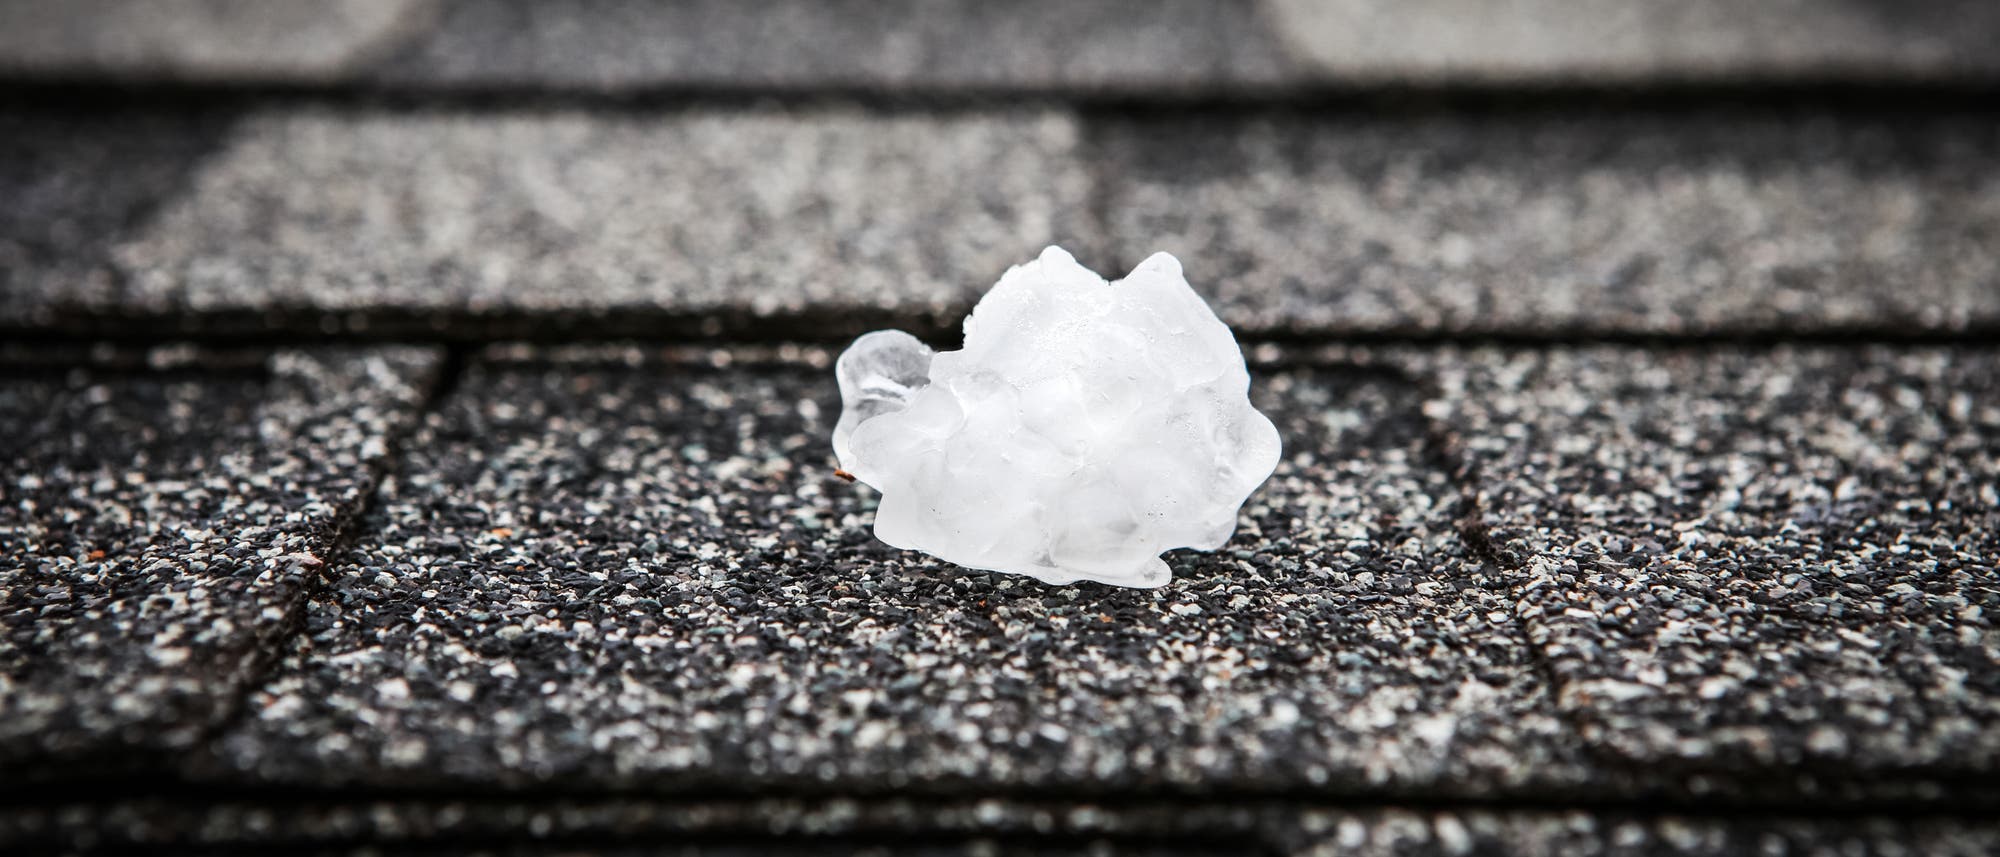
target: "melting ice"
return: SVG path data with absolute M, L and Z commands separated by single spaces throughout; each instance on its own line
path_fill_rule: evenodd
M 882 493 L 874 532 L 883 542 L 973 568 L 1026 575 L 1057 585 L 1086 580 L 1139 588 L 1164 585 L 1172 576 L 1160 553 L 1182 547 L 1213 551 L 1232 537 L 1239 507 L 1273 470 L 1281 453 L 1277 430 L 1248 400 L 1249 375 L 1233 335 L 1189 286 L 1175 257 L 1158 252 L 1122 280 L 1108 282 L 1053 246 L 1034 261 L 1009 269 L 966 320 L 963 350 L 937 353 L 903 331 L 874 331 L 855 340 L 835 367 L 845 407 L 832 439 L 842 468 Z

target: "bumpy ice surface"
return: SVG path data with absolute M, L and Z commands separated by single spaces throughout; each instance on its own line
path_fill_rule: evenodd
M 1276 466 L 1281 446 L 1274 425 L 1248 402 L 1249 375 L 1234 336 L 1184 280 L 1179 262 L 1165 252 L 1150 257 L 1123 280 L 1111 284 L 1052 246 L 1035 261 L 1010 269 L 967 318 L 963 350 L 938 354 L 901 330 L 862 335 L 839 359 L 836 370 L 845 407 L 832 441 L 843 469 L 882 492 L 875 532 L 883 542 L 975 568 L 1027 575 L 1058 585 L 1086 579 L 1127 586 L 1160 586 L 1172 577 L 1159 553 L 1179 547 L 1215 550 L 1233 535 L 1238 509 Z

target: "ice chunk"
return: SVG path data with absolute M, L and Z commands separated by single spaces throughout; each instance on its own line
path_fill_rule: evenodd
M 1281 451 L 1276 429 L 1248 400 L 1249 375 L 1234 337 L 1186 282 L 1174 256 L 1155 253 L 1124 279 L 1110 284 L 1054 246 L 1036 260 L 1010 269 L 967 318 L 963 350 L 937 353 L 901 331 L 875 331 L 856 340 L 835 367 L 845 407 L 832 439 L 841 467 L 882 492 L 875 533 L 884 542 L 974 568 L 1026 575 L 1057 585 L 1088 579 L 1123 586 L 1160 586 L 1171 578 L 1160 553 L 1181 547 L 1215 550 L 1233 534 L 1240 505 L 1273 471 Z
M 836 363 L 836 375 L 843 401 L 843 411 L 834 433 L 835 452 L 844 469 L 854 472 L 847 441 L 858 424 L 874 417 L 904 410 L 916 393 L 929 384 L 928 372 L 935 351 L 904 331 L 884 330 L 862 335 L 844 352 Z

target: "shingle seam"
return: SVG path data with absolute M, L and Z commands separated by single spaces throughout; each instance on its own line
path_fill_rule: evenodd
M 1480 492 L 1486 480 L 1476 458 L 1466 452 L 1464 440 L 1447 418 L 1424 409 L 1427 430 L 1426 445 L 1436 469 L 1445 474 L 1455 488 L 1453 530 L 1469 552 L 1501 573 L 1501 579 L 1508 581 L 1514 635 L 1543 685 L 1543 695 L 1549 712 L 1593 764 L 1617 775 L 1647 783 L 1657 771 L 1624 758 L 1586 737 L 1589 728 L 1582 714 L 1560 703 L 1569 682 L 1563 678 L 1552 657 L 1538 639 L 1546 633 L 1522 608 L 1531 585 L 1527 572 L 1535 552 L 1502 533 L 1496 534 L 1489 524 Z M 1446 398 L 1435 378 L 1418 370 L 1407 370 L 1426 401 L 1441 402 Z
M 1436 470 L 1445 474 L 1455 491 L 1452 507 L 1455 520 L 1451 529 L 1472 555 L 1499 572 L 1499 578 L 1508 582 L 1508 596 L 1515 609 L 1508 610 L 1514 637 L 1542 685 L 1541 700 L 1549 714 L 1583 750 L 1592 763 L 1626 776 L 1637 774 L 1629 764 L 1597 750 L 1592 742 L 1585 740 L 1582 718 L 1559 703 L 1564 683 L 1544 648 L 1536 642 L 1534 630 L 1519 609 L 1526 563 L 1504 535 L 1496 537 L 1488 525 L 1480 492 L 1484 479 L 1477 460 L 1466 452 L 1464 440 L 1446 418 L 1423 408 L 1426 430 L 1425 446 Z M 1407 369 L 1425 402 L 1443 402 L 1444 394 L 1434 375 Z
M 1485 478 L 1475 457 L 1464 452 L 1463 440 L 1448 420 L 1426 410 L 1425 415 L 1439 471 L 1446 473 L 1460 493 L 1456 532 L 1478 558 L 1507 572 L 1502 578 L 1511 581 L 1512 619 L 1553 702 L 1552 715 L 1564 725 L 1591 762 L 1608 774 L 1652 786 L 1679 789 L 1706 782 L 1733 784 L 1744 789 L 1786 792 L 1802 803 L 1810 800 L 1809 789 L 1801 790 L 1802 781 L 1833 791 L 1865 785 L 1897 789 L 1910 794 L 1947 793 L 1974 807 L 2000 798 L 1994 791 L 1957 795 L 1953 789 L 1985 786 L 1981 775 L 1920 765 L 1884 770 L 1852 770 L 1845 766 L 1808 763 L 1737 768 L 1723 763 L 1673 759 L 1645 761 L 1621 754 L 1602 739 L 1588 737 L 1602 728 L 1590 722 L 1587 710 L 1560 704 L 1561 697 L 1579 682 L 1563 678 L 1556 660 L 1540 641 L 1555 632 L 1530 608 L 1537 559 L 1560 566 L 1563 558 L 1535 550 L 1523 540 L 1492 530 L 1480 497 Z M 1816 623 L 1828 621 L 1802 613 L 1789 603 L 1773 602 L 1764 606 L 1789 619 Z M 1428 401 L 1444 401 L 1444 395 L 1433 382 L 1418 381 Z M 1858 352 L 1875 343 L 1841 343 Z M 1781 347 L 1790 343 L 1771 342 L 1769 347 Z
M 369 531 L 368 514 L 376 505 L 387 484 L 399 473 L 403 450 L 457 384 L 466 369 L 467 349 L 455 346 L 445 351 L 424 392 L 422 404 L 384 439 L 385 452 L 365 476 L 370 482 L 353 503 L 336 512 L 324 563 L 293 600 L 281 621 L 268 633 L 252 640 L 246 669 L 234 684 L 238 691 L 224 701 L 216 717 L 199 732 L 181 760 L 193 757 L 220 740 L 255 712 L 249 703 L 278 676 L 283 652 L 303 635 L 310 610 L 326 595 L 337 571 L 359 553 Z

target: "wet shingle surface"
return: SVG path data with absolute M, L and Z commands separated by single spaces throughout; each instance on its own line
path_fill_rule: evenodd
M 2000 601 L 2000 495 L 1999 353 L 1987 348 L 1783 348 L 1776 349 L 1484 351 L 1439 358 L 1447 397 L 1432 407 L 1457 428 L 1476 473 L 1485 524 L 1526 576 L 1518 610 L 1558 681 L 1563 708 L 1579 718 L 1586 741 L 1631 760 L 1727 771 L 1758 769 L 1978 776 L 2000 763 L 2000 637 L 1991 618 Z
M 425 351 L 396 349 L 375 351 L 284 351 L 268 356 L 161 350 L 126 368 L 54 367 L 19 353 L 0 386 L 0 434 L 5 440 L 0 535 L 8 561 L 0 565 L 0 758 L 16 787 L 41 776 L 72 776 L 82 766 L 133 761 L 133 751 L 184 750 L 231 709 L 288 632 L 313 580 L 325 569 L 334 540 L 371 490 L 391 434 L 411 418 L 436 360 Z
M 770 335 L 773 317 L 783 317 L 794 334 L 817 335 L 830 324 L 858 332 L 858 321 L 958 312 L 1001 272 L 1052 243 L 1086 244 L 1089 176 L 1075 153 L 1079 133 L 1072 117 L 1057 111 L 1007 110 L 917 116 L 820 107 L 808 110 L 750 109 L 605 115 L 584 111 L 265 111 L 243 119 L 186 188 L 119 249 L 118 263 L 128 285 L 122 309 L 149 318 L 209 320 L 208 329 L 260 329 L 273 325 L 392 332 L 431 332 L 437 322 L 477 331 L 548 335 L 552 326 L 593 335 Z
M 717 370 L 682 364 L 482 363 L 420 433 L 370 525 L 371 538 L 322 602 L 277 678 L 253 697 L 255 716 L 219 743 L 220 775 L 276 782 L 476 783 L 599 782 L 688 790 L 790 783 L 971 789 L 1037 784 L 1103 787 L 1401 789 L 1462 793 L 1576 780 L 1500 582 L 1461 554 L 1448 532 L 1452 489 L 1426 461 L 1415 391 L 1397 378 L 1350 366 L 1288 372 L 1266 380 L 1257 398 L 1275 413 L 1290 450 L 1273 481 L 1251 505 L 1237 544 L 1257 549 L 1174 556 L 1179 581 L 1165 590 L 1058 587 L 952 568 L 872 541 L 867 492 L 832 479 L 825 439 L 835 412 L 822 354 L 803 364 Z
M 1178 117 L 1108 124 L 1101 133 L 1113 163 L 1104 207 L 1114 257 L 1136 261 L 1157 248 L 1183 255 L 1191 279 L 1212 289 L 1221 315 L 1239 327 L 1302 335 L 1438 332 L 1584 334 L 1954 330 L 2000 322 L 2000 173 L 2000 126 L 1985 118 L 1870 119 L 1821 114 L 1688 113 L 1623 115 L 1602 109 L 1494 115 Z

